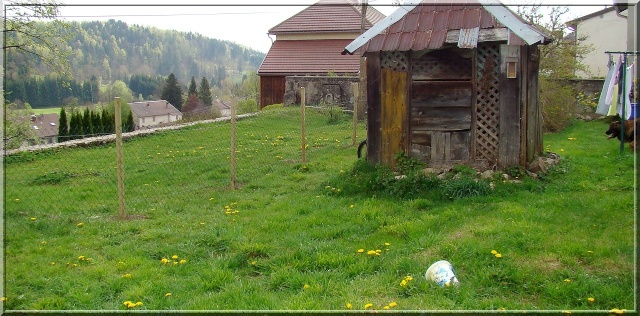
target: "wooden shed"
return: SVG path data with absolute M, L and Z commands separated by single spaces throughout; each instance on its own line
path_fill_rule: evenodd
M 525 165 L 542 153 L 542 118 L 538 95 L 539 44 L 545 44 L 550 40 L 548 35 L 531 25 L 500 3 L 471 0 L 452 2 L 427 0 L 404 5 L 348 45 L 342 54 L 365 54 L 367 62 L 367 158 L 372 163 L 395 164 L 394 157 L 398 152 L 404 152 L 427 163 L 429 167 L 440 168 L 461 164 L 485 168 Z

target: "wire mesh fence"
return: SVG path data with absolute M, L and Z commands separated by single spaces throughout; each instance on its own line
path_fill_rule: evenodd
M 59 214 L 78 214 L 79 218 L 119 215 L 119 203 L 124 202 L 126 216 L 159 216 L 159 210 L 175 210 L 199 206 L 188 201 L 201 200 L 201 196 L 213 196 L 217 190 L 256 190 L 266 183 L 260 179 L 287 175 L 285 171 L 294 168 L 306 168 L 304 163 L 330 158 L 333 150 L 352 150 L 355 159 L 354 135 L 364 138 L 364 121 L 359 121 L 355 134 L 352 113 L 328 105 L 310 105 L 305 109 L 304 126 L 301 106 L 296 106 L 263 111 L 238 118 L 235 128 L 235 137 L 231 133 L 233 129 L 231 120 L 213 120 L 193 123 L 178 129 L 147 131 L 125 140 L 122 146 L 123 191 L 119 194 L 116 143 L 111 140 L 69 148 L 22 152 L 5 156 L 5 213 L 8 217 L 17 216 L 27 217 L 52 216 Z

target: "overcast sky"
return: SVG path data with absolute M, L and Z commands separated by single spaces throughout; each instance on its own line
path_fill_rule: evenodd
M 130 25 L 136 24 L 164 29 L 198 33 L 207 37 L 230 41 L 267 53 L 275 37 L 267 37 L 267 31 L 278 24 L 316 2 L 316 0 L 278 0 L 274 1 L 258 0 L 186 0 L 182 1 L 172 0 L 61 0 L 66 6 L 61 9 L 60 17 L 69 20 L 106 20 L 111 19 L 120 20 Z M 602 9 L 607 5 L 611 5 L 613 0 L 585 0 L 578 3 L 584 6 L 571 6 L 570 18 L 576 18 Z M 554 5 L 579 2 L 578 1 L 538 0 L 502 0 L 506 4 L 514 4 L 541 3 L 545 5 Z M 391 5 L 392 0 L 368 0 L 370 4 L 387 16 L 397 8 Z

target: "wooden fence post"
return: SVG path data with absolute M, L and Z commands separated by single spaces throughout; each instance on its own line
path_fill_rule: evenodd
M 306 99 L 305 92 L 305 88 L 301 86 L 300 90 L 301 100 L 301 150 L 301 156 L 302 162 L 306 162 L 306 132 L 305 111 L 305 97 Z
M 231 104 L 231 125 L 230 123 L 231 131 L 230 157 L 231 163 L 231 189 L 234 190 L 237 188 L 236 183 L 236 97 L 232 97 Z
M 122 129 L 121 106 L 121 102 L 119 97 L 115 97 L 115 123 L 116 141 L 117 175 L 118 196 L 119 214 L 122 219 L 126 216 L 125 210 L 124 181 L 123 160 L 122 137 Z
M 358 116 L 357 118 L 358 112 L 358 104 L 359 90 L 358 83 L 353 83 L 353 91 L 354 99 L 353 97 L 354 102 L 353 109 L 353 123 L 352 144 L 354 147 L 357 143 L 357 126 Z

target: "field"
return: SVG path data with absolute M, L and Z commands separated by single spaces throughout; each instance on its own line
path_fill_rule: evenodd
M 230 189 L 229 123 L 202 124 L 129 140 L 124 143 L 126 218 L 119 217 L 114 144 L 5 156 L 4 236 L 5 268 L 4 310 L 472 310 L 605 311 L 634 308 L 634 156 L 627 147 L 621 156 L 617 142 L 606 140 L 604 122 L 577 122 L 559 134 L 545 135 L 546 150 L 560 154 L 562 162 L 537 179 L 524 176 L 516 184 L 493 177 L 490 190 L 474 195 L 456 195 L 456 184 L 475 185 L 467 169 L 459 168 L 461 179 L 412 178 L 397 180 L 357 159 L 352 143 L 349 117 L 330 123 L 325 114 L 307 110 L 307 163 L 300 160 L 299 110 L 289 108 L 266 111 L 238 122 L 238 189 Z M 430 264 L 441 259 L 450 261 L 461 284 L 442 288 L 423 277 Z M 428 182 L 430 189 L 414 190 Z

